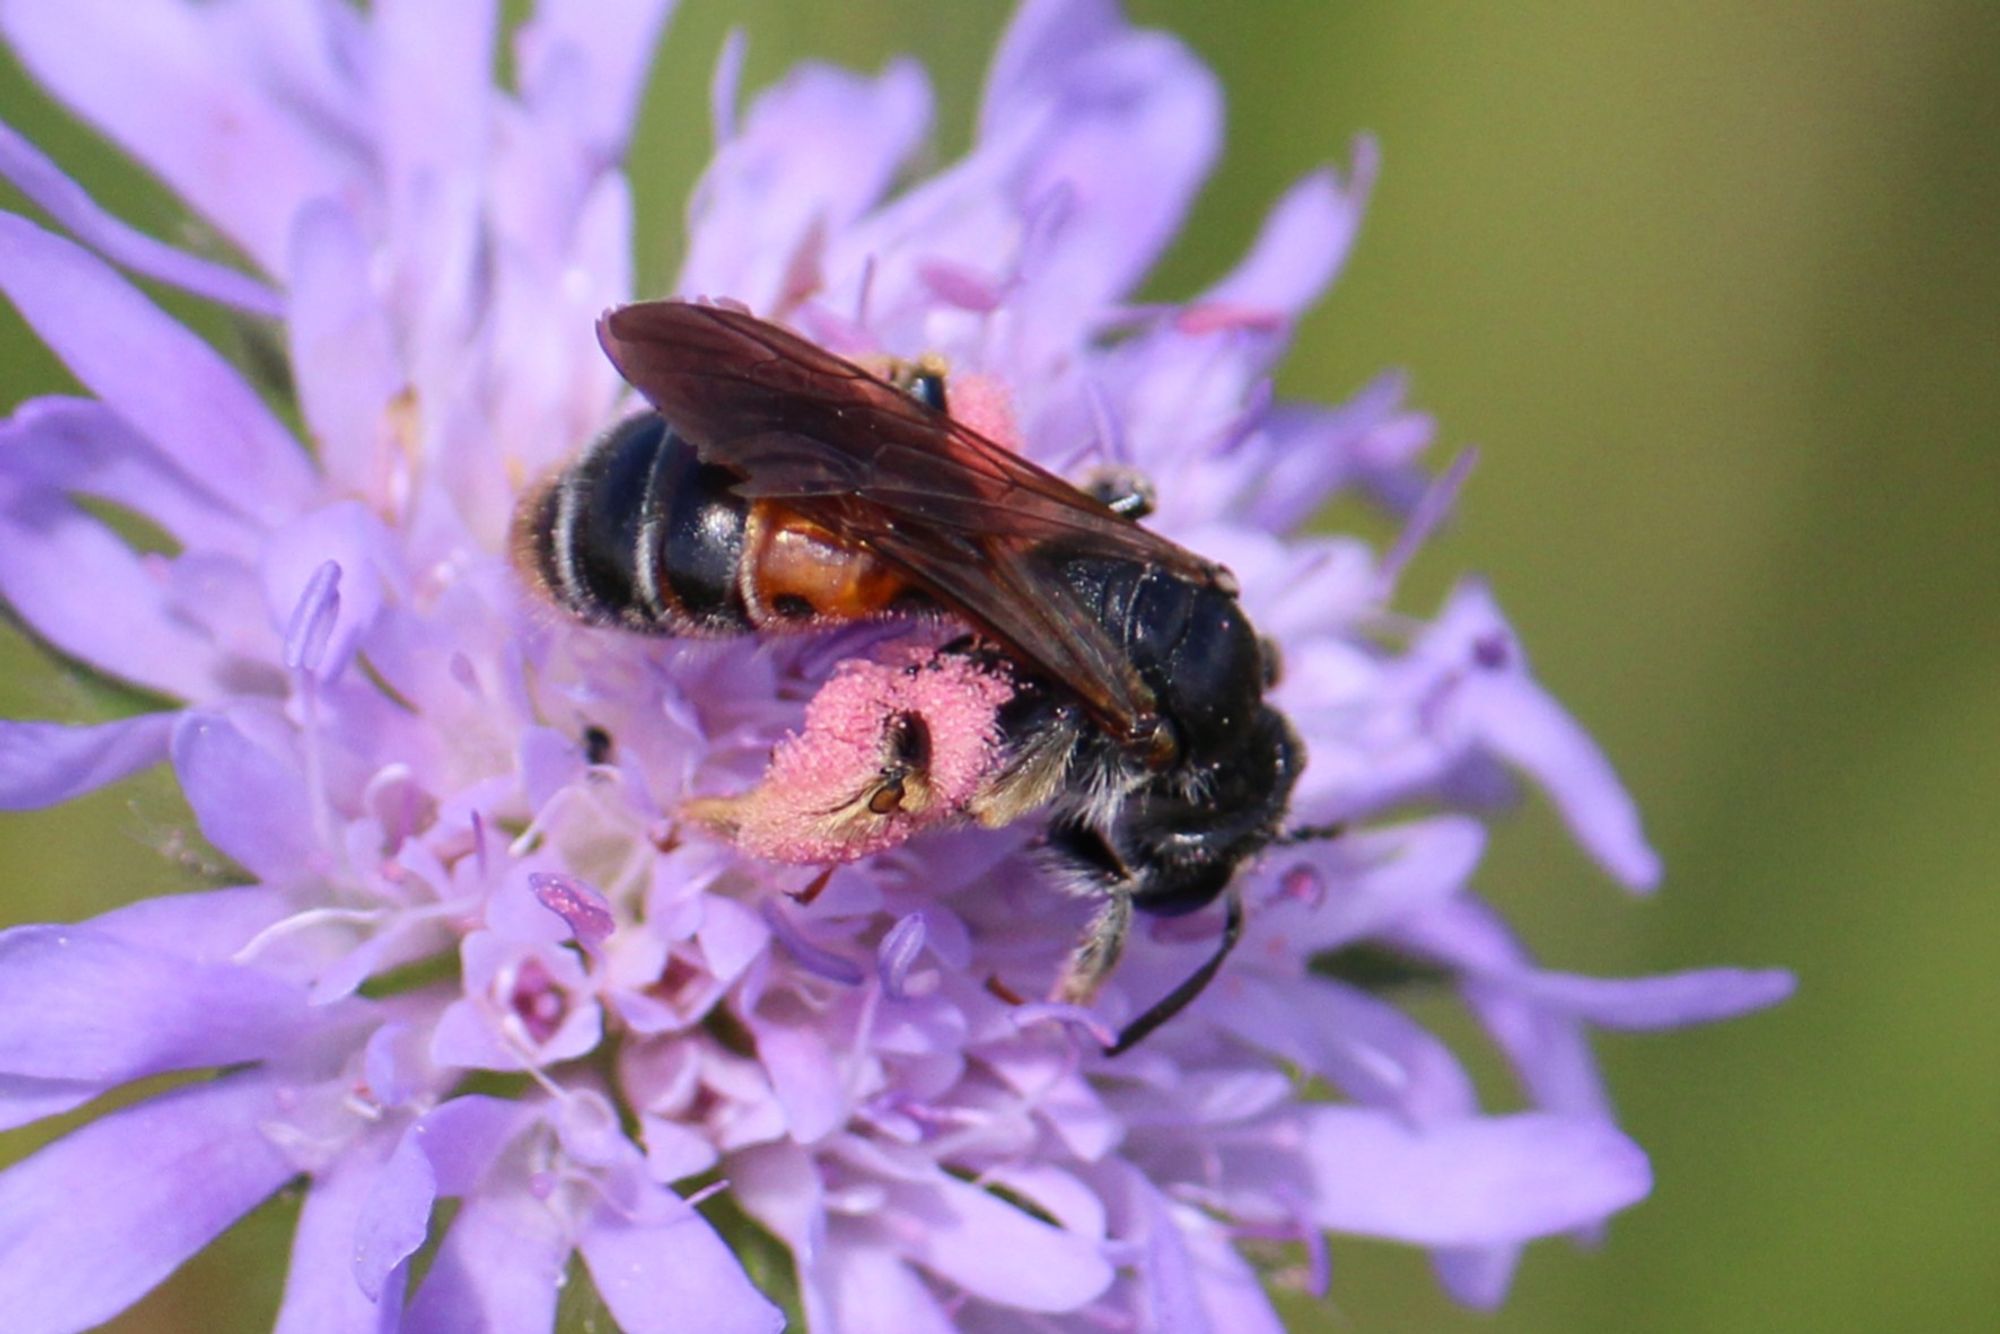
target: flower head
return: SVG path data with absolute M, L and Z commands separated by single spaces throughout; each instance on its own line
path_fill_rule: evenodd
M 1470 582 L 1407 641 L 1374 634 L 1407 551 L 1292 530 L 1350 487 L 1410 515 L 1413 545 L 1443 502 L 1420 462 L 1431 431 L 1387 378 L 1336 409 L 1273 401 L 1268 378 L 1293 324 L 1339 269 L 1376 168 L 1372 146 L 1291 189 L 1236 269 L 1182 305 L 1132 302 L 1216 151 L 1218 90 L 1174 39 L 1129 27 L 1107 0 L 1030 0 L 1004 39 L 966 158 L 899 187 L 930 113 L 922 74 L 804 67 L 736 113 L 732 64 L 720 78 L 717 152 L 696 193 L 680 292 L 731 298 L 847 356 L 944 357 L 961 413 L 1056 471 L 1133 470 L 1158 490 L 1157 530 L 1236 571 L 1244 609 L 1284 650 L 1278 705 L 1310 752 L 1291 816 L 1346 835 L 1274 848 L 1239 873 L 1251 911 L 1244 944 L 1208 993 L 1136 1051 L 1108 1061 L 1091 1038 L 1174 986 L 1213 947 L 1213 914 L 1155 923 L 1089 1008 L 1009 1000 L 1058 976 L 1083 917 L 1039 872 L 1033 824 L 952 829 L 1009 686 L 998 675 L 893 669 L 875 631 L 779 641 L 665 642 L 569 623 L 538 599 L 508 558 L 516 497 L 619 416 L 624 391 L 591 334 L 599 310 L 632 297 L 624 144 L 664 0 L 549 1 L 504 35 L 493 4 L 12 0 L 0 29 L 42 84 L 155 172 L 243 256 L 230 268 L 132 233 L 3 127 L 0 168 L 59 230 L 0 215 L 0 287 L 89 393 L 22 403 L 0 429 L 0 597 L 49 646 L 160 698 L 158 710 L 103 724 L 0 723 L 0 803 L 51 805 L 163 761 L 240 883 L 0 936 L 0 1117 L 22 1125 L 160 1074 L 185 1082 L 102 1115 L 0 1174 L 0 1299 L 13 1329 L 76 1329 L 112 1316 L 280 1185 L 307 1182 L 280 1323 L 284 1328 L 547 1328 L 573 1251 L 625 1328 L 775 1329 L 782 1317 L 731 1252 L 782 1245 L 810 1328 L 1276 1328 L 1246 1244 L 1296 1243 L 1317 1272 L 1329 1231 L 1424 1245 L 1462 1300 L 1497 1303 L 1525 1241 L 1594 1227 L 1647 1191 L 1646 1159 L 1614 1123 L 1584 1040 L 1588 1026 L 1658 1027 L 1726 1016 L 1781 997 L 1784 975 L 1720 971 L 1619 982 L 1540 970 L 1474 889 L 1487 814 L 1520 774 L 1548 793 L 1589 855 L 1637 890 L 1659 875 L 1630 803 L 1592 742 L 1536 683 L 1492 596 Z M 931 817 L 828 846 L 783 799 L 868 766 L 866 721 L 903 708 L 950 717 L 955 756 Z M 1367 949 L 1449 981 L 1515 1067 L 1527 1110 L 1486 1113 L 1456 1055 L 1348 965 Z M 242 371 L 143 296 L 119 268 L 233 310 L 280 342 L 292 388 L 276 412 Z M 139 554 L 85 500 L 143 514 L 172 548 Z M 512 86 L 489 82 L 499 41 L 513 44 Z M 857 857 L 826 874 L 790 861 Z

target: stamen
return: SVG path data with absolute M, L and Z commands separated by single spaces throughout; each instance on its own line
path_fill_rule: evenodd
M 537 901 L 564 921 L 585 953 L 595 961 L 601 961 L 600 944 L 614 932 L 616 924 L 609 902 L 593 888 L 578 879 L 561 873 L 533 872 L 528 875 L 528 884 Z
M 473 810 L 470 817 L 471 828 L 474 845 L 475 866 L 482 881 L 489 877 L 490 871 L 485 821 L 479 810 Z
M 1434 480 L 1417 501 L 1403 530 L 1383 560 L 1376 574 L 1377 599 L 1386 603 L 1406 565 L 1446 518 L 1454 505 L 1459 491 L 1477 461 L 1477 449 L 1468 448 L 1461 451 L 1444 473 Z
M 1264 334 L 1281 332 L 1286 326 L 1286 318 L 1282 312 L 1268 308 L 1228 302 L 1197 302 L 1182 308 L 1173 321 L 1177 332 L 1196 336 L 1214 333 L 1245 332 Z
M 261 930 L 229 957 L 233 963 L 246 963 L 273 941 L 313 926 L 329 923 L 375 924 L 390 915 L 383 909 L 358 909 L 324 908 L 304 911 L 282 919 Z
M 536 1046 L 544 1045 L 559 1030 L 568 1013 L 568 1000 L 545 965 L 532 955 L 525 959 L 506 981 L 505 1002 L 509 1016 Z
M 901 1001 L 911 998 L 907 985 L 909 971 L 924 950 L 927 936 L 927 924 L 922 913 L 911 913 L 901 918 L 883 937 L 877 949 L 877 970 L 883 992 L 892 1000 Z
M 301 739 L 308 801 L 320 845 L 335 854 L 345 866 L 346 848 L 336 834 L 337 823 L 325 786 L 323 757 L 319 734 L 319 670 L 340 606 L 338 588 L 341 572 L 339 562 L 327 560 L 316 569 L 301 594 L 288 624 L 283 651 L 286 666 L 296 674 L 301 707 Z
M 288 669 L 316 676 L 339 612 L 341 567 L 337 561 L 327 560 L 317 568 L 301 593 L 288 624 L 283 651 L 283 659 Z
M 933 295 L 946 304 L 977 314 L 989 314 L 1003 303 L 1006 285 L 994 281 L 965 266 L 947 260 L 924 260 L 917 265 L 918 275 Z
M 1261 427 L 1275 399 L 1275 382 L 1267 376 L 1260 379 L 1250 390 L 1242 407 L 1211 448 L 1216 456 L 1227 456 L 1232 454 Z
M 768 899 L 763 903 L 761 915 L 777 940 L 801 967 L 815 975 L 845 986 L 860 986 L 865 975 L 861 967 L 852 960 L 823 949 L 806 939 L 798 928 L 774 902 Z
M 1085 383 L 1086 396 L 1092 417 L 1094 438 L 1103 457 L 1108 461 L 1116 463 L 1129 463 L 1131 459 L 1128 439 L 1122 422 L 1095 378 L 1088 378 Z
M 1051 1024 L 1080 1029 L 1101 1048 L 1107 1050 L 1116 1045 L 1117 1035 L 1082 1006 L 1061 1002 L 1029 1002 L 1012 1008 L 1008 1013 L 1018 1029 L 1024 1030 L 1038 1025 Z
M 867 329 L 870 303 L 877 267 L 875 254 L 870 253 L 863 261 L 857 288 L 854 316 L 855 326 L 859 329 Z

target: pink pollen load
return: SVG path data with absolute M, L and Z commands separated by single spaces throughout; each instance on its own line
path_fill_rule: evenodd
M 952 375 L 948 387 L 950 416 L 970 430 L 1015 453 L 1020 453 L 1021 439 L 1013 410 L 1011 396 L 1005 385 L 991 375 L 973 372 Z
M 740 796 L 692 803 L 688 814 L 716 829 L 753 856 L 786 863 L 843 862 L 893 848 L 922 830 L 960 821 L 999 757 L 998 711 L 1014 694 L 1005 671 L 983 667 L 964 657 L 925 647 L 900 650 L 883 661 L 845 661 L 809 704 L 803 729 L 780 742 L 759 785 Z M 899 766 L 893 736 L 901 716 L 920 722 L 927 736 L 927 757 L 906 776 L 898 805 L 879 813 L 869 803 Z

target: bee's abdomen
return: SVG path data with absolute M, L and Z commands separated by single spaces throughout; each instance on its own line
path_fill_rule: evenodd
M 582 620 L 661 634 L 735 633 L 752 628 L 737 581 L 744 552 L 747 504 L 731 490 L 738 478 L 728 470 L 700 463 L 694 449 L 653 412 L 633 416 L 609 430 L 522 512 L 521 558 L 555 601 Z

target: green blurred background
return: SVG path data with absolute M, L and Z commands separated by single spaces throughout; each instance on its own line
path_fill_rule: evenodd
M 1502 833 L 1482 881 L 1553 963 L 1595 971 L 1658 970 L 1725 961 L 1796 967 L 1803 990 L 1788 1007 L 1731 1026 L 1601 1044 L 1627 1126 L 1652 1152 L 1659 1185 L 1594 1254 L 1537 1246 L 1499 1317 L 1463 1314 L 1434 1294 L 1422 1258 L 1389 1247 L 1337 1243 L 1334 1301 L 1285 1300 L 1296 1328 L 1334 1330 L 1816 1331 L 1993 1329 L 2000 1306 L 2000 938 L 1992 905 L 2000 856 L 2000 411 L 2000 6 L 1984 3 L 1354 4 L 1134 0 L 1138 19 L 1180 32 L 1221 73 L 1231 101 L 1227 155 L 1155 287 L 1184 294 L 1225 268 L 1282 187 L 1368 130 L 1381 139 L 1386 169 L 1360 245 L 1335 293 L 1306 322 L 1280 388 L 1338 399 L 1385 365 L 1407 366 L 1448 447 L 1477 441 L 1484 453 L 1453 533 L 1423 556 L 1405 606 L 1426 613 L 1457 570 L 1489 573 L 1548 682 L 1596 732 L 1639 797 L 1670 874 L 1658 901 L 1633 903 L 1594 875 L 1539 805 Z M 941 89 L 940 149 L 960 149 L 1002 9 L 997 5 L 688 2 L 669 40 L 635 153 L 644 275 L 656 288 L 672 272 L 682 199 L 707 145 L 706 78 L 726 27 L 749 28 L 753 86 L 811 54 L 872 68 L 902 50 L 928 63 Z M 186 879 L 169 856 L 178 811 L 170 783 L 153 774 L 60 812 L 0 818 L 7 920 L 79 916 Z M 129 1330 L 258 1329 L 268 1324 L 294 1202 L 275 1202 L 117 1326 Z M 121 213 L 158 234 L 182 234 L 173 201 L 44 104 L 0 58 L 0 107 Z M 115 702 L 0 627 L 0 715 L 99 717 Z M 0 315 L 0 403 L 65 382 L 9 311 Z

